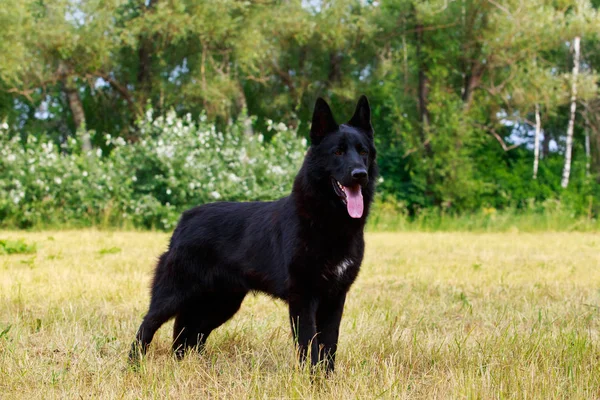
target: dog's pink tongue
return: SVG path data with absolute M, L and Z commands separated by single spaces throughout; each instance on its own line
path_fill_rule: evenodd
M 344 191 L 346 195 L 347 204 L 347 208 L 349 215 L 353 218 L 361 218 L 364 210 L 363 198 L 360 185 L 357 185 L 353 187 L 344 187 Z

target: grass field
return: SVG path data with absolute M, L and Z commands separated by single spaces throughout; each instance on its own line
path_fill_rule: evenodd
M 169 355 L 172 322 L 160 329 L 139 372 L 127 368 L 126 353 L 148 304 L 148 287 L 154 260 L 165 249 L 168 235 L 159 233 L 80 231 L 0 232 L 0 239 L 22 239 L 38 248 L 33 254 L 0 255 L 0 398 L 285 398 L 361 399 L 366 398 L 582 398 L 600 398 L 600 235 L 588 233 L 502 234 L 447 233 L 372 233 L 367 235 L 367 254 L 360 276 L 350 292 L 342 325 L 336 374 L 328 380 L 319 375 L 311 382 L 310 374 L 296 366 L 284 304 L 261 295 L 248 296 L 237 315 L 210 336 L 205 353 L 177 362 Z

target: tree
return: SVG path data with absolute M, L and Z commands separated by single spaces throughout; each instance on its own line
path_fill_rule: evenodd
M 570 116 L 567 131 L 565 157 L 565 161 L 562 178 L 561 185 L 564 189 L 568 186 L 571 166 L 572 149 L 574 122 L 576 113 L 577 93 L 577 79 L 579 71 L 580 45 L 580 37 L 576 36 L 573 41 L 573 51 L 574 55 L 573 57 L 574 63 L 573 67 L 571 97 Z
M 0 76 L 9 91 L 20 96 L 33 106 L 40 101 L 48 101 L 47 94 L 62 92 L 64 97 L 56 97 L 70 112 L 72 132 L 85 132 L 86 118 L 81 97 L 82 86 L 92 85 L 99 71 L 110 68 L 111 53 L 114 48 L 114 20 L 110 16 L 118 4 L 117 0 L 104 1 L 90 0 L 83 2 L 67 0 L 60 0 L 49 2 L 28 0 L 24 1 L 6 0 L 10 3 L 2 9 L 12 9 L 12 15 L 6 18 L 8 27 L 0 33 L 0 42 L 4 43 L 2 51 L 10 56 L 0 63 Z M 84 133 L 83 144 L 86 149 L 91 149 L 90 137 Z
M 336 109 L 350 111 L 357 96 L 365 92 L 371 98 L 383 183 L 379 188 L 386 198 L 405 201 L 411 213 L 432 205 L 454 213 L 483 206 L 525 205 L 531 199 L 558 197 L 568 111 L 571 77 L 567 42 L 578 35 L 585 43 L 577 83 L 580 116 L 573 121 L 574 156 L 570 178 L 578 181 L 570 187 L 580 187 L 584 122 L 588 126 L 591 158 L 589 174 L 600 177 L 600 132 L 597 70 L 600 60 L 598 1 L 445 0 L 315 1 L 289 0 L 242 2 L 235 0 L 199 3 L 191 0 L 24 0 L 6 0 L 0 12 L 0 122 L 6 121 L 28 135 L 48 134 L 59 142 L 75 132 L 90 132 L 92 144 L 110 152 L 101 132 L 137 141 L 135 122 L 149 106 L 158 115 L 172 109 L 178 114 L 204 115 L 220 129 L 239 120 L 248 136 L 263 129 L 271 119 L 299 127 L 300 135 L 306 134 L 315 98 L 325 96 Z
M 539 142 L 541 130 L 541 123 L 540 116 L 539 105 L 537 102 L 535 105 L 535 129 L 534 150 L 534 154 L 533 175 L 533 179 L 537 179 L 538 168 L 539 162 Z

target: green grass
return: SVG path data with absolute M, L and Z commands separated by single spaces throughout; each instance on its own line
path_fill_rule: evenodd
M 590 209 L 584 212 L 568 208 L 557 201 L 547 201 L 539 205 L 532 203 L 523 209 L 509 208 L 500 210 L 493 208 L 483 208 L 475 211 L 460 213 L 451 213 L 439 208 L 428 208 L 420 210 L 416 215 L 409 216 L 405 207 L 400 203 L 376 201 L 370 214 L 367 229 L 374 232 L 475 232 L 479 233 L 510 232 L 600 232 L 600 221 Z M 25 229 L 29 231 L 94 229 L 119 231 L 160 230 L 155 227 L 136 226 L 130 221 L 124 221 L 109 210 L 99 218 L 92 217 L 71 221 L 32 221 Z M 18 222 L 10 219 L 3 219 L 0 224 L 0 229 L 19 229 L 23 228 Z M 119 247 L 113 249 L 108 248 L 103 251 L 117 251 Z M 60 210 L 56 213 L 61 214 Z
M 9 240 L 0 239 L 0 255 L 9 254 L 31 254 L 36 252 L 36 247 L 35 243 L 31 244 L 26 243 L 23 239 Z
M 148 288 L 154 261 L 167 244 L 168 234 L 80 230 L 43 232 L 0 232 L 0 238 L 38 244 L 36 254 L 0 255 L 0 398 L 312 398 L 333 399 L 376 398 L 537 398 L 598 399 L 600 395 L 600 236 L 589 233 L 371 233 L 367 235 L 367 253 L 363 268 L 350 292 L 342 325 L 337 371 L 329 380 L 319 376 L 312 382 L 309 374 L 296 366 L 284 304 L 263 295 L 248 296 L 237 315 L 210 336 L 205 353 L 177 362 L 170 355 L 171 322 L 160 329 L 139 372 L 128 369 L 125 355 L 148 304 Z
M 410 217 L 402 210 L 398 210 L 385 204 L 380 203 L 374 205 L 374 213 L 369 217 L 368 227 L 371 231 L 428 232 L 524 232 L 600 232 L 600 220 L 590 215 L 577 215 L 573 212 L 565 209 L 548 210 L 544 211 L 511 209 L 497 210 L 493 208 L 460 214 L 449 214 L 442 212 L 438 209 L 424 209 L 418 215 Z

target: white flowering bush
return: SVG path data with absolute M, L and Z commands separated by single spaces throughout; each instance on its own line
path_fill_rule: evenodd
M 168 229 L 173 227 L 181 211 L 193 206 L 219 200 L 243 201 L 276 199 L 289 193 L 294 176 L 301 163 L 307 144 L 283 124 L 268 124 L 274 134 L 268 142 L 261 134 L 249 136 L 244 134 L 241 125 L 230 125 L 225 132 L 220 132 L 202 116 L 199 121 L 192 121 L 191 117 L 178 118 L 173 111 L 155 118 L 149 110 L 137 126 L 138 134 L 134 142 L 125 142 L 122 138 L 105 135 L 105 154 L 99 149 L 83 155 L 80 144 L 75 138 L 60 146 L 47 139 L 31 137 L 25 140 L 11 134 L 6 127 L 0 126 L 0 224 L 7 226 L 65 225 L 82 226 L 99 223 L 111 225 L 127 224 L 135 226 Z

